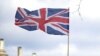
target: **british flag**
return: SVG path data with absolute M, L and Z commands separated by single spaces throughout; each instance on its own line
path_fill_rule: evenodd
M 16 25 L 27 30 L 31 31 L 40 29 L 41 30 L 49 34 L 60 35 L 65 35 L 69 33 L 69 9 L 62 9 L 56 8 L 58 9 L 50 8 L 42 8 L 38 10 L 30 11 L 24 8 L 20 8 L 20 6 L 17 10 L 15 17 L 15 25 Z

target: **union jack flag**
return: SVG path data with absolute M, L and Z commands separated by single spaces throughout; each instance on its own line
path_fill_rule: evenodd
M 39 29 L 49 34 L 60 35 L 65 35 L 69 33 L 69 9 L 61 9 L 57 8 L 59 9 L 49 8 L 42 8 L 38 10 L 30 11 L 24 8 L 20 8 L 20 6 L 17 10 L 15 17 L 15 25 L 16 25 L 27 30 L 31 31 Z

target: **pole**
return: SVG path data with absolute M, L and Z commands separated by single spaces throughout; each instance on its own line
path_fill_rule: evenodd
M 68 34 L 68 38 L 67 47 L 67 56 L 69 56 L 69 36 Z

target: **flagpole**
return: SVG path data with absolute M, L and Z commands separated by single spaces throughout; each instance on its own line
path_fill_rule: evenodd
M 69 56 L 69 33 L 68 35 L 67 46 L 67 56 Z

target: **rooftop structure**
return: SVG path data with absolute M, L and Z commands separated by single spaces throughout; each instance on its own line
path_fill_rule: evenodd
M 2 38 L 0 38 L 0 56 L 8 56 L 6 53 L 5 49 L 4 48 L 4 39 Z

